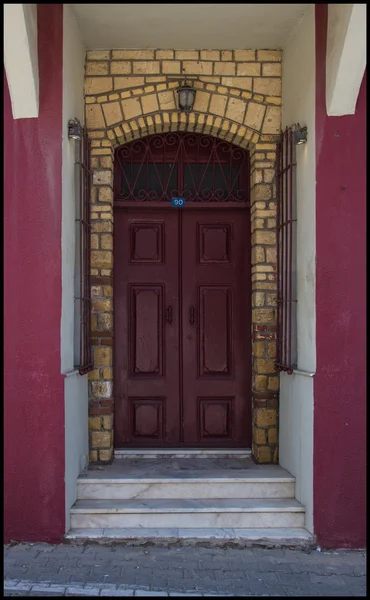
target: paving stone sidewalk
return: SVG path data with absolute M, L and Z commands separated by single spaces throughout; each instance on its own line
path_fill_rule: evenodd
M 366 553 L 361 551 L 331 551 L 249 548 L 161 547 L 126 546 L 118 544 L 106 546 L 96 544 L 76 545 L 69 544 L 53 545 L 36 543 L 4 546 L 4 596 L 111 596 L 255 596 L 366 596 Z

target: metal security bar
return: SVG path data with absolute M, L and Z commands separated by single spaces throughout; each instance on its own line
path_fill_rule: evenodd
M 193 204 L 214 203 L 249 203 L 249 156 L 248 151 L 208 135 L 184 132 L 170 132 L 150 136 L 129 143 L 121 147 L 116 154 L 115 185 L 115 202 L 136 203 L 170 202 L 171 198 L 181 196 L 188 202 Z
M 77 183 L 79 191 L 79 203 L 77 209 L 77 215 L 76 222 L 78 226 L 76 231 L 77 245 L 76 251 L 78 259 L 77 293 L 74 300 L 78 303 L 76 314 L 79 316 L 79 359 L 76 367 L 82 375 L 93 369 L 90 338 L 91 336 L 91 296 L 90 273 L 90 212 L 91 180 L 92 174 L 89 167 L 90 147 L 90 142 L 88 138 L 86 129 L 82 128 L 82 138 L 78 143 L 78 159 L 76 163 L 78 179 Z
M 297 307 L 296 288 L 296 224 L 297 220 L 296 213 L 296 175 L 295 146 L 293 142 L 293 126 L 281 133 L 277 148 L 277 348 L 276 369 L 291 374 L 297 363 L 296 311 Z

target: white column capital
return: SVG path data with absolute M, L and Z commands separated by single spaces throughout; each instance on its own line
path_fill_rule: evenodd
M 37 12 L 37 4 L 4 4 L 4 62 L 12 106 L 13 119 L 39 117 L 39 82 L 38 59 Z
M 328 19 L 326 65 L 326 107 L 328 116 L 340 116 L 354 114 L 358 95 L 366 65 L 366 4 L 328 4 Z

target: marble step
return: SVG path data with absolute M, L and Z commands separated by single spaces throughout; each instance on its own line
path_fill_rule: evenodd
M 142 460 L 137 458 L 115 459 L 112 464 L 101 467 L 92 467 L 77 479 L 77 499 L 109 499 L 159 499 L 182 498 L 186 499 L 211 498 L 294 498 L 295 477 L 278 465 L 257 465 L 249 458 L 219 458 L 206 459 L 182 458 L 158 458 Z
M 150 543 L 160 545 L 168 545 L 172 543 L 177 545 L 208 544 L 222 545 L 232 543 L 242 547 L 257 544 L 263 546 L 291 546 L 310 547 L 315 543 L 314 536 L 304 528 L 276 528 L 272 527 L 264 528 L 157 528 L 136 527 L 131 528 L 81 528 L 71 529 L 64 538 L 78 544 L 93 540 L 108 544 L 114 541 L 134 545 L 140 545 Z
M 150 459 L 163 457 L 172 458 L 216 458 L 220 457 L 227 458 L 232 458 L 236 457 L 241 458 L 251 458 L 251 449 L 203 449 L 205 448 L 183 449 L 132 449 L 126 448 L 128 449 L 114 449 L 114 458 L 148 458 Z
M 304 527 L 304 507 L 295 499 L 229 499 L 191 499 L 105 500 L 77 500 L 70 511 L 72 529 L 81 528 L 122 528 L 133 527 L 178 528 L 180 524 L 184 528 L 229 528 Z
M 294 498 L 294 477 L 273 478 L 250 476 L 215 478 L 211 476 L 193 477 L 186 476 L 147 478 L 136 479 L 80 478 L 77 482 L 77 498 L 83 500 L 90 500 L 99 499 L 104 500 L 127 499 L 166 499 L 243 498 L 247 499 L 268 498 Z

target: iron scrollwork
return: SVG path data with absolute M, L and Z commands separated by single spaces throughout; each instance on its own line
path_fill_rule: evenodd
M 163 134 L 156 134 L 133 141 L 119 148 L 116 152 L 116 200 L 123 202 L 170 202 L 172 197 L 184 197 L 187 202 L 202 203 L 249 202 L 249 156 L 247 151 L 223 140 L 207 135 L 183 132 L 170 132 Z

